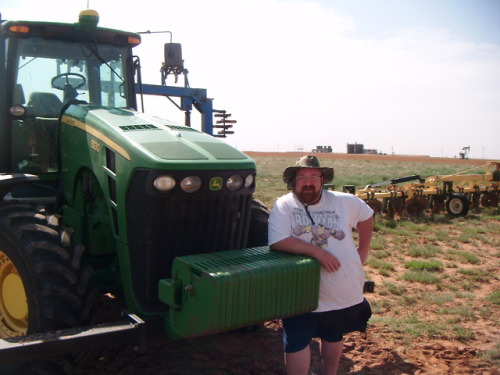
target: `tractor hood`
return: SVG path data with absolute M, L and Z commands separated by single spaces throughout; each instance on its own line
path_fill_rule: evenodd
M 240 169 L 255 168 L 254 161 L 241 152 L 220 140 L 195 129 L 153 116 L 147 115 L 130 110 L 98 107 L 89 105 L 71 105 L 62 117 L 63 131 L 66 126 L 76 128 L 84 132 L 89 140 L 90 149 L 96 150 L 101 143 L 137 166 L 164 169 L 167 163 L 169 169 L 205 169 L 221 168 L 221 163 L 228 164 L 224 168 L 235 168 Z

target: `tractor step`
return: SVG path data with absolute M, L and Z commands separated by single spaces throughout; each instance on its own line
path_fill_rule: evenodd
M 0 340 L 0 364 L 24 361 L 28 359 L 44 358 L 49 357 L 57 353 L 57 355 L 83 351 L 98 347 L 114 346 L 120 344 L 128 344 L 137 345 L 140 349 L 145 347 L 145 331 L 146 323 L 134 314 L 127 314 L 126 320 L 99 325 L 77 328 L 73 328 L 5 339 Z

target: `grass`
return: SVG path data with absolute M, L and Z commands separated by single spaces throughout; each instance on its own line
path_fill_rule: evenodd
M 427 338 L 433 338 L 446 337 L 448 330 L 446 324 L 443 322 L 429 322 L 422 319 L 416 314 L 412 314 L 408 316 L 399 316 L 395 317 L 389 316 L 375 318 L 374 323 L 380 323 L 387 326 L 392 331 L 396 333 L 400 333 L 405 335 L 403 340 L 409 344 L 416 338 L 426 337 Z
M 379 292 L 382 295 L 393 295 L 400 296 L 404 294 L 407 290 L 406 286 L 402 285 L 399 285 L 392 282 L 383 282 L 382 287 Z
M 481 262 L 480 258 L 475 254 L 468 251 L 453 250 L 453 249 L 447 252 L 449 259 L 460 259 L 463 261 L 467 263 L 474 264 L 480 264 Z
M 424 303 L 428 305 L 442 306 L 448 303 L 453 301 L 455 297 L 453 293 L 447 292 L 435 292 L 437 293 L 426 294 L 422 296 L 423 300 Z
M 500 305 L 500 290 L 499 290 L 491 293 L 486 296 L 486 300 L 496 305 Z
M 495 347 L 493 349 L 485 351 L 481 356 L 482 359 L 487 360 L 494 362 L 500 362 L 500 343 L 497 343 Z
M 437 275 L 431 272 L 427 271 L 417 270 L 418 271 L 411 270 L 406 272 L 402 275 L 402 279 L 403 279 L 410 282 L 417 282 L 425 284 L 439 284 L 441 280 L 441 278 Z
M 367 260 L 367 264 L 374 268 L 378 270 L 380 274 L 384 276 L 388 276 L 392 274 L 395 269 L 394 265 L 392 263 L 383 261 L 378 259 L 374 257 L 371 257 L 371 258 Z
M 464 278 L 477 282 L 488 282 L 490 279 L 488 272 L 486 270 L 473 268 L 474 269 L 461 269 L 457 270 L 458 273 L 464 276 Z
M 409 255 L 413 257 L 430 258 L 439 255 L 440 252 L 441 254 L 441 249 L 437 246 L 431 244 L 427 244 L 423 246 L 421 245 L 410 245 L 408 249 L 408 251 Z
M 412 261 L 405 262 L 405 268 L 410 269 L 408 270 L 420 271 L 435 272 L 440 271 L 443 269 L 443 265 L 440 261 L 434 260 L 427 261 L 417 260 L 410 260 Z
M 384 182 L 395 178 L 417 174 L 423 178 L 433 175 L 445 175 L 452 174 L 469 169 L 477 164 L 467 165 L 456 163 L 451 159 L 449 164 L 422 162 L 410 162 L 402 163 L 397 161 L 377 160 L 365 160 L 333 159 L 323 158 L 319 155 L 322 165 L 334 168 L 335 176 L 333 182 L 335 190 L 342 191 L 344 185 L 354 185 L 358 188 L 362 188 L 369 184 Z M 272 207 L 276 198 L 286 193 L 287 189 L 282 180 L 282 174 L 284 169 L 295 164 L 297 157 L 286 154 L 275 156 L 261 156 L 257 154 L 252 156 L 257 165 L 257 178 L 256 197 L 264 202 L 268 207 Z
M 372 243 L 372 250 L 365 266 L 367 277 L 375 281 L 375 293 L 367 295 L 374 313 L 370 323 L 383 328 L 396 344 L 411 347 L 415 344 L 415 340 L 458 340 L 472 347 L 498 328 L 500 312 L 500 208 L 481 208 L 470 212 L 466 217 L 453 218 L 444 213 L 423 216 L 417 219 L 390 220 L 377 216 Z M 335 167 L 335 190 L 342 190 L 343 185 L 353 184 L 359 187 L 411 174 L 419 174 L 423 177 L 436 174 L 450 174 L 471 168 L 471 166 L 449 164 L 407 163 L 361 160 L 328 160 L 326 164 Z M 294 164 L 296 157 L 257 157 L 258 183 L 255 196 L 271 208 L 276 198 L 288 192 L 281 177 L 284 167 Z M 478 360 L 492 361 L 500 367 L 500 344 L 495 345 L 495 340 L 490 338 L 491 346 L 485 350 L 477 350 Z

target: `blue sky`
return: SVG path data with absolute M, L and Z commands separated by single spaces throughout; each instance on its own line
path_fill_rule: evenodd
M 475 42 L 481 42 L 500 43 L 500 1 L 496 0 L 384 0 L 380 1 L 374 0 L 337 0 L 331 1 L 325 0 L 320 2 L 323 6 L 341 11 L 354 17 L 356 29 L 355 34 L 360 37 L 388 38 L 402 28 L 419 27 L 445 28 L 457 35 Z
M 100 12 L 100 26 L 137 31 L 172 30 L 173 41 L 181 43 L 191 86 L 206 88 L 216 108 L 229 110 L 238 121 L 235 135 L 225 138 L 227 142 L 242 150 L 271 151 L 309 151 L 317 145 L 332 145 L 334 152 L 346 152 L 346 143 L 362 143 L 365 147 L 387 153 L 456 157 L 464 146 L 470 146 L 470 157 L 500 160 L 500 0 L 211 0 L 188 0 L 173 2 L 137 1 L 90 0 L 90 7 Z M 47 0 L 42 3 L 34 0 L 3 0 L 0 10 L 6 19 L 43 19 L 74 23 L 80 10 L 87 7 L 87 0 L 77 1 Z M 136 52 L 140 55 L 145 79 L 151 83 L 160 83 L 159 68 L 163 59 L 163 43 L 169 41 L 166 34 L 145 35 Z M 182 116 L 162 102 L 151 102 L 146 109 L 174 120 L 182 122 Z

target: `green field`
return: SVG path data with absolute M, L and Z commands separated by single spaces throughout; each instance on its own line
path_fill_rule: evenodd
M 452 159 L 447 163 L 438 163 L 422 161 L 406 162 L 386 160 L 371 160 L 368 156 L 366 160 L 358 159 L 322 158 L 320 153 L 319 158 L 322 165 L 334 168 L 335 174 L 333 182 L 335 189 L 341 191 L 344 185 L 354 185 L 358 188 L 364 187 L 368 184 L 372 184 L 387 181 L 397 177 L 402 177 L 416 174 L 424 178 L 431 175 L 447 175 L 468 170 L 478 166 L 477 159 L 469 164 L 458 163 Z M 283 182 L 282 177 L 283 170 L 287 167 L 295 164 L 298 155 L 285 153 L 272 156 L 261 156 L 253 153 L 251 157 L 257 162 L 257 183 L 255 197 L 265 203 L 270 209 L 277 197 L 287 193 L 286 186 Z M 478 169 L 470 173 L 482 173 L 485 169 Z

